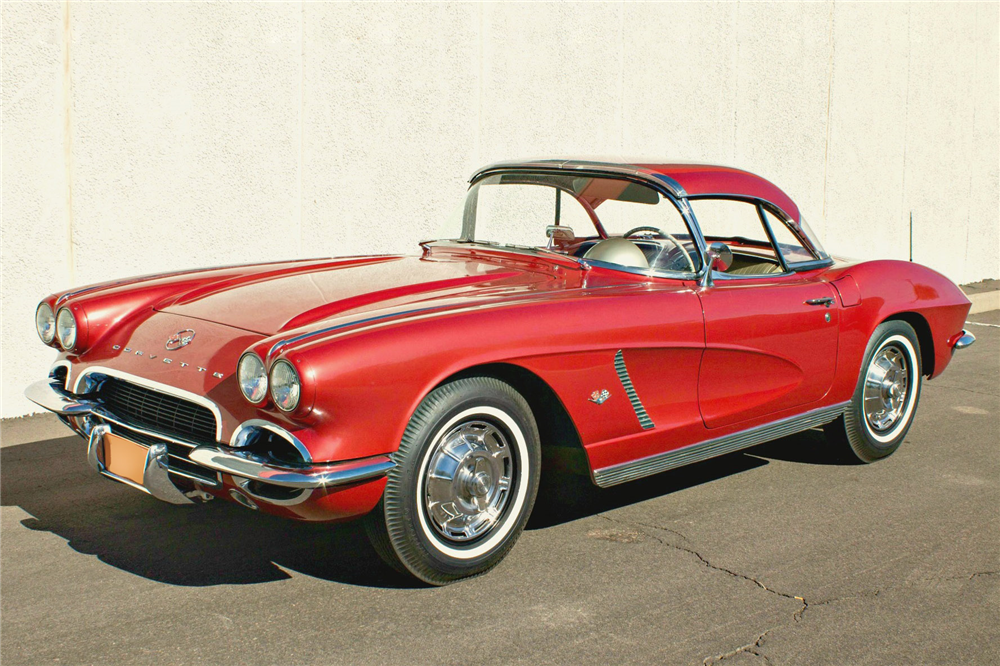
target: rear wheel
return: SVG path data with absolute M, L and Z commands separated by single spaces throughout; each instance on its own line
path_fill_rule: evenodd
M 430 584 L 439 585 L 486 572 L 500 562 L 514 544 L 526 523 L 536 496 L 540 471 L 540 450 L 537 426 L 526 400 L 510 386 L 494 378 L 476 377 L 455 380 L 434 390 L 421 403 L 407 427 L 397 453 L 393 456 L 397 466 L 389 473 L 383 499 L 364 522 L 373 545 L 387 563 Z
M 904 321 L 888 321 L 878 326 L 869 341 L 854 395 L 842 418 L 827 425 L 825 429 L 829 438 L 859 460 L 868 463 L 891 455 L 901 444 L 912 422 L 919 399 L 922 376 L 919 341 L 912 327 Z

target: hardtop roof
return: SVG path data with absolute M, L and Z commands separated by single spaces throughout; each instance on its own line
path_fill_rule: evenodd
M 663 161 L 646 159 L 626 160 L 598 158 L 565 159 L 550 158 L 501 162 L 492 164 L 477 171 L 469 181 L 473 182 L 492 171 L 512 169 L 533 169 L 585 170 L 607 173 L 611 175 L 628 175 L 656 180 L 678 198 L 725 195 L 766 201 L 785 213 L 797 225 L 800 221 L 800 212 L 793 200 L 773 183 L 751 172 L 727 166 L 686 161 Z

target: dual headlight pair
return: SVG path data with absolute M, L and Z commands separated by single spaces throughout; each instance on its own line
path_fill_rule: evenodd
M 53 340 L 57 340 L 61 348 L 68 351 L 75 346 L 77 338 L 77 323 L 75 317 L 69 309 L 65 307 L 60 309 L 56 315 L 47 303 L 41 303 L 36 310 L 36 329 L 41 340 L 46 344 L 52 344 Z
M 266 371 L 263 361 L 254 352 L 246 352 L 239 361 L 237 375 L 240 388 L 247 400 L 255 404 L 262 403 L 269 391 L 272 399 L 277 407 L 283 411 L 290 412 L 297 408 L 301 393 L 301 383 L 297 373 L 291 363 L 283 359 L 277 361 L 272 366 L 269 375 Z

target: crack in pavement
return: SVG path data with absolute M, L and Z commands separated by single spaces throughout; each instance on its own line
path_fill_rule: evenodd
M 766 664 L 771 664 L 770 659 L 764 654 L 759 651 L 765 638 L 771 630 L 770 628 L 759 635 L 754 642 L 739 647 L 732 651 L 711 657 L 706 657 L 703 661 L 703 666 L 709 666 L 742 653 L 750 654 L 763 659 Z
M 809 601 L 803 596 L 787 593 L 770 587 L 756 578 L 713 563 L 699 552 L 689 547 L 670 542 L 656 535 L 640 529 L 645 528 L 670 533 L 688 542 L 692 541 L 679 531 L 653 524 L 619 519 L 597 512 L 596 516 L 609 522 L 637 530 L 655 540 L 662 545 L 693 555 L 707 568 L 723 573 L 731 577 L 749 582 L 758 588 L 772 595 L 799 602 L 801 606 L 791 614 L 793 623 L 799 623 L 809 608 L 829 605 L 843 601 L 866 598 L 876 598 L 893 586 L 864 591 L 853 594 L 816 601 Z M 731 651 L 713 656 L 707 657 L 703 660 L 703 666 L 709 666 L 740 654 L 749 654 L 762 659 L 769 665 L 771 660 L 761 650 L 764 640 L 770 633 L 786 624 L 782 623 L 767 629 L 758 635 L 754 641 L 738 647 Z M 982 576 L 993 576 L 1000 575 L 1000 571 L 986 570 L 945 578 L 970 580 Z M 937 576 L 937 580 L 946 579 Z
M 970 581 L 981 576 L 993 576 L 1000 575 L 1000 571 L 977 571 L 969 574 L 965 574 L 949 576 L 926 576 L 915 579 L 915 581 L 929 581 L 927 582 L 954 580 L 963 580 Z
M 980 572 L 974 572 L 968 576 L 968 580 L 971 580 L 977 577 L 982 576 L 989 576 L 1000 575 L 1000 571 L 984 571 Z
M 805 597 L 784 592 L 769 587 L 758 579 L 715 564 L 694 549 L 667 541 L 653 534 L 646 533 L 661 544 L 695 556 L 707 568 L 727 574 L 731 577 L 750 582 L 763 591 L 783 598 L 799 602 L 802 606 L 792 613 L 792 621 L 799 624 L 809 607 L 828 605 L 845 600 L 868 597 L 878 597 L 882 590 L 866 591 L 851 595 L 812 602 L 807 601 Z M 751 654 L 762 659 L 769 664 L 771 660 L 760 651 L 763 641 L 768 634 L 784 624 L 779 624 L 764 631 L 752 642 L 741 646 L 732 651 L 705 658 L 702 663 L 706 666 L 743 653 Z M 634 529 L 641 527 L 664 531 L 680 537 L 687 541 L 691 541 L 685 535 L 675 530 L 654 524 L 626 521 L 611 517 L 603 513 L 597 513 L 596 516 L 608 521 Z M 998 572 L 979 572 L 973 575 L 991 575 Z

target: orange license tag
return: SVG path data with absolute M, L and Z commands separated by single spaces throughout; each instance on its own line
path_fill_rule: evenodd
M 103 438 L 104 464 L 107 470 L 112 473 L 141 485 L 143 484 L 143 475 L 148 448 L 124 438 L 108 432 Z

